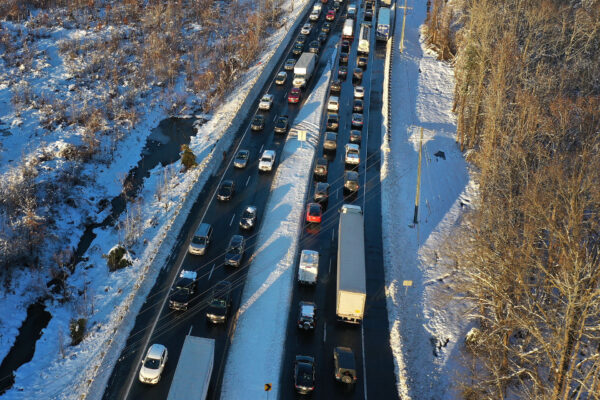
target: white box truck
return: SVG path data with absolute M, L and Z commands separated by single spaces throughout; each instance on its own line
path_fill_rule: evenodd
M 342 39 L 352 41 L 354 37 L 353 33 L 354 25 L 354 20 L 349 18 L 345 20 L 342 31 Z
M 299 59 L 296 63 L 294 69 L 294 73 L 293 86 L 302 88 L 305 87 L 313 72 L 316 64 L 317 56 L 316 54 L 306 52 L 301 55 Z
M 315 285 L 317 282 L 319 259 L 319 254 L 317 251 L 309 250 L 302 250 L 299 264 L 298 275 L 298 283 L 301 284 Z
M 362 322 L 366 298 L 366 278 L 364 244 L 364 224 L 362 210 L 359 206 L 344 204 L 340 210 L 338 235 L 337 276 L 336 289 L 336 313 L 338 320 L 357 324 Z
M 185 339 L 169 391 L 167 400 L 205 400 L 210 382 L 214 360 L 215 339 L 205 338 L 188 335 Z

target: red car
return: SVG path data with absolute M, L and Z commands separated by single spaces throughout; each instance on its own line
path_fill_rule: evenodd
M 322 3 L 325 4 L 329 1 L 327 0 L 321 0 Z
M 301 93 L 300 88 L 299 88 L 293 87 L 295 88 L 292 88 L 288 96 L 288 102 L 291 103 L 298 103 L 301 99 Z
M 331 9 L 332 10 L 328 10 L 328 11 L 325 18 L 328 21 L 333 21 L 335 18 L 335 14 L 336 16 L 335 10 Z
M 310 223 L 319 223 L 321 222 L 322 212 L 322 208 L 320 204 L 316 203 L 309 203 L 307 207 L 306 217 L 306 221 Z

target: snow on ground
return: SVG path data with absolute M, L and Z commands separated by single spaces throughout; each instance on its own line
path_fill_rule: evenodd
M 237 325 L 228 356 L 222 386 L 222 400 L 255 399 L 264 398 L 263 385 L 269 382 L 274 383 L 270 396 L 278 398 L 278 385 L 294 279 L 295 262 L 303 221 L 303 212 L 313 158 L 319 142 L 319 128 L 328 88 L 335 51 L 324 72 L 294 121 L 294 127 L 307 130 L 307 142 L 302 144 L 291 133 L 285 143 L 266 207 L 253 260 L 248 273 L 237 318 Z
M 382 182 L 382 215 L 388 215 L 387 223 L 383 225 L 384 258 L 391 343 L 397 368 L 399 394 L 404 399 L 456 399 L 458 392 L 452 386 L 453 379 L 460 368 L 460 350 L 468 327 L 462 323 L 461 314 L 466 305 L 453 298 L 447 283 L 453 278 L 439 252 L 445 241 L 451 240 L 452 229 L 460 222 L 463 206 L 469 206 L 476 193 L 476 188 L 469 174 L 468 167 L 455 141 L 456 127 L 455 117 L 451 111 L 454 87 L 453 71 L 449 64 L 437 60 L 435 55 L 427 51 L 420 35 L 420 26 L 425 18 L 425 4 L 420 3 L 406 18 L 404 54 L 399 52 L 402 21 L 400 12 L 396 19 L 395 38 L 391 70 L 391 121 L 385 121 L 391 128 L 391 137 L 383 145 Z M 418 223 L 413 225 L 414 208 L 416 191 L 419 147 L 422 141 L 422 169 Z M 404 287 L 404 281 L 412 281 L 412 286 Z
M 235 126 L 240 123 L 233 119 L 272 56 L 276 54 L 288 31 L 308 2 L 294 3 L 294 13 L 288 16 L 288 23 L 271 35 L 255 65 L 240 78 L 240 83 L 207 123 L 198 127 L 196 136 L 191 139 L 190 147 L 200 162 L 200 167 L 183 175 L 179 161 L 168 168 L 156 167 L 144 182 L 139 205 L 128 205 L 128 212 L 122 215 L 120 222 L 137 215 L 142 222 L 143 229 L 131 252 L 133 266 L 109 274 L 103 255 L 122 239 L 123 233 L 111 227 L 95 230 L 96 236 L 85 256 L 85 264 L 80 264 L 68 282 L 71 288 L 87 288 L 86 292 L 72 293 L 73 300 L 63 304 L 56 302 L 46 306 L 53 317 L 37 343 L 33 360 L 17 370 L 15 384 L 2 398 L 7 399 L 72 399 L 81 397 L 98 398 L 134 322 L 135 317 L 154 281 L 193 202 L 189 199 L 196 196 L 210 175 L 220 164 L 222 151 L 231 143 Z M 90 165 L 83 173 L 93 177 L 94 185 L 85 188 L 82 198 L 100 198 L 116 196 L 121 190 L 119 178 L 125 176 L 130 169 L 136 165 L 151 129 L 167 116 L 168 100 L 147 105 L 134 131 L 121 144 L 110 165 Z M 38 295 L 45 293 L 45 282 L 38 282 L 28 277 L 27 271 L 15 271 L 15 277 L 20 278 L 20 284 L 14 286 L 15 293 L 6 295 L 0 299 L 0 308 L 16 310 L 0 321 L 0 355 L 4 356 L 8 352 L 25 317 L 26 306 Z M 19 137 L 21 144 L 34 139 L 36 130 L 33 116 L 23 115 L 19 117 L 12 115 L 2 119 L 17 121 L 16 127 L 20 132 L 10 131 L 13 138 Z M 69 347 L 69 319 L 85 315 L 88 319 L 88 332 L 83 342 L 75 347 Z M 58 90 L 67 90 L 62 63 L 58 57 L 50 57 L 47 71 Z M 73 225 L 73 218 L 66 214 L 56 223 L 70 232 L 67 245 L 76 245 L 82 233 L 81 226 Z M 81 202 L 81 212 L 95 214 L 101 220 L 107 214 L 98 212 L 95 203 Z M 21 155 L 19 148 L 11 145 L 6 133 L 2 139 L 2 150 L 7 154 Z M 0 106 L 7 109 L 12 95 L 5 85 L 0 85 Z M 51 36 L 45 43 L 47 55 L 57 55 L 56 46 Z M 4 166 L 15 158 L 0 160 Z M 57 137 L 48 139 L 61 143 L 61 138 Z M 285 3 L 283 8 L 288 10 L 291 4 Z M 160 200 L 157 195 L 159 191 L 163 193 Z

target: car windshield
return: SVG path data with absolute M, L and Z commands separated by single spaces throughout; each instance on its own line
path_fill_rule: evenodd
M 192 240 L 192 243 L 196 244 L 203 245 L 206 243 L 206 237 L 194 236 Z
M 160 361 L 159 359 L 151 358 L 147 358 L 144 363 L 144 367 L 150 369 L 158 369 L 160 365 Z
M 219 307 L 223 308 L 227 306 L 227 304 L 225 300 L 223 299 L 214 298 L 211 303 L 211 306 L 215 307 Z
M 242 216 L 242 218 L 253 218 L 254 214 L 254 212 L 247 210 L 245 210 Z
M 191 289 L 188 285 L 184 283 L 185 284 L 178 284 L 176 287 L 177 290 L 183 292 L 187 292 L 191 290 Z
M 318 215 L 320 212 L 320 207 L 317 205 L 311 205 L 310 208 L 310 214 L 313 215 Z
M 233 254 L 241 254 L 242 252 L 242 247 L 238 245 L 239 246 L 231 246 L 228 251 L 228 253 Z

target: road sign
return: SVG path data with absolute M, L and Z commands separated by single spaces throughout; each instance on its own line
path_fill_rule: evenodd
M 297 132 L 298 140 L 304 142 L 305 140 L 306 142 L 307 132 L 306 130 L 297 130 Z
M 267 392 L 271 390 L 272 388 L 272 384 L 270 383 L 266 383 L 264 386 L 264 390 Z

